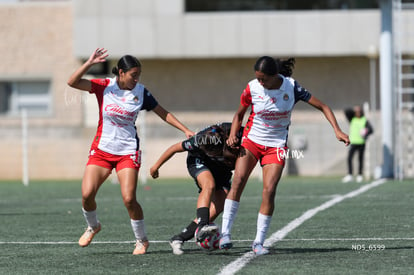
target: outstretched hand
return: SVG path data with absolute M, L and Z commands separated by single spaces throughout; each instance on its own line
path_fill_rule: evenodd
M 341 131 L 338 131 L 336 134 L 337 139 L 342 142 L 344 142 L 347 147 L 350 143 L 350 141 L 348 135 Z
M 88 60 L 91 64 L 95 64 L 105 62 L 107 56 L 108 58 L 109 54 L 107 54 L 107 50 L 104 48 L 97 48 L 91 55 Z

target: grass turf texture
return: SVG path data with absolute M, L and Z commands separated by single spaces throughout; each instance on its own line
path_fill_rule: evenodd
M 180 256 L 173 255 L 167 240 L 180 231 L 195 215 L 197 189 L 190 179 L 176 180 L 160 179 L 138 187 L 138 199 L 143 207 L 150 246 L 147 255 L 133 256 L 134 239 L 126 209 L 122 202 L 119 186 L 106 182 L 101 188 L 97 196 L 98 216 L 102 224 L 102 230 L 95 238 L 93 243 L 87 248 L 80 248 L 76 243 L 86 226 L 81 211 L 80 181 L 74 182 L 51 181 L 47 182 L 31 182 L 27 188 L 16 182 L 0 182 L 0 274 L 216 274 L 225 266 L 251 250 L 250 245 L 255 236 L 257 214 L 261 198 L 261 183 L 254 179 L 250 180 L 243 194 L 238 214 L 233 229 L 234 248 L 228 251 L 203 252 L 191 241 L 184 245 L 185 254 Z M 353 198 L 347 199 L 315 215 L 270 248 L 270 255 L 258 257 L 247 264 L 238 274 L 414 274 L 413 206 L 414 200 L 413 181 L 390 181 Z M 306 178 L 286 177 L 281 180 L 276 199 L 276 208 L 268 236 L 280 229 L 307 210 L 318 206 L 336 196 L 345 194 L 360 187 L 358 183 L 342 184 L 339 178 Z M 221 217 L 215 222 L 221 226 Z M 385 249 L 373 250 L 378 246 Z

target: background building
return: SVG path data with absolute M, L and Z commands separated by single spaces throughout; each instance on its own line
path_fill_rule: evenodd
M 377 84 L 378 66 L 369 66 L 377 63 L 381 18 L 377 1 L 262 1 L 120 0 L 75 0 L 71 1 L 0 1 L 1 66 L 0 71 L 0 149 L 2 153 L 0 172 L 0 179 L 18 179 L 22 177 L 22 128 L 21 109 L 28 111 L 28 165 L 30 179 L 81 178 L 87 158 L 88 150 L 96 129 L 98 110 L 95 97 L 70 88 L 66 85 L 67 78 L 99 46 L 109 50 L 109 63 L 93 68 L 89 73 L 91 77 L 105 77 L 123 54 L 130 54 L 139 58 L 144 66 L 141 81 L 154 95 L 165 108 L 171 111 L 193 130 L 199 130 L 208 124 L 230 120 L 239 103 L 238 99 L 247 82 L 254 77 L 253 65 L 258 56 L 297 57 L 293 77 L 316 96 L 332 107 L 343 129 L 347 131 L 348 125 L 343 114 L 343 108 L 366 102 L 380 107 L 378 89 L 372 90 L 372 85 Z M 304 175 L 342 175 L 346 173 L 345 160 L 348 149 L 337 141 L 331 128 L 320 112 L 303 103 L 298 103 L 293 116 L 289 139 L 291 148 L 303 151 L 303 158 L 289 160 L 287 173 Z M 149 112 L 145 117 L 145 129 L 139 129 L 144 140 L 145 160 L 142 172 L 146 174 L 149 167 L 167 146 L 185 137 Z M 374 123 L 375 133 L 369 143 L 367 173 L 372 176 L 375 166 L 381 164 L 380 114 L 378 110 L 370 110 L 369 119 Z M 162 176 L 187 177 L 184 153 L 162 167 Z M 403 51 L 409 53 L 413 45 L 409 43 Z

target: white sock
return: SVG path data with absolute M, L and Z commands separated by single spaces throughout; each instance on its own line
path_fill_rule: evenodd
M 131 223 L 132 229 L 137 240 L 147 240 L 147 236 L 146 233 L 144 220 L 132 220 L 131 218 Z
M 227 199 L 225 201 L 223 214 L 222 217 L 222 235 L 230 235 L 231 229 L 236 215 L 238 211 L 239 206 L 239 202 L 233 200 Z
M 264 215 L 259 212 L 257 220 L 257 231 L 254 243 L 258 243 L 263 244 L 265 240 L 267 232 L 268 231 L 272 216 L 270 216 Z
M 83 208 L 82 207 L 82 211 L 86 221 L 89 227 L 95 228 L 97 227 L 99 222 L 97 218 L 97 215 L 96 210 L 91 211 L 87 211 Z

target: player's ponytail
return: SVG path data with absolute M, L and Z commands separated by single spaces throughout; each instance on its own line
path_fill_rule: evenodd
M 290 77 L 292 75 L 295 62 L 295 58 L 290 58 L 283 60 L 277 59 L 277 61 L 279 69 L 279 74 L 280 74 L 286 77 Z
M 119 76 L 119 71 L 118 67 L 113 67 L 112 69 L 112 73 L 117 76 Z

